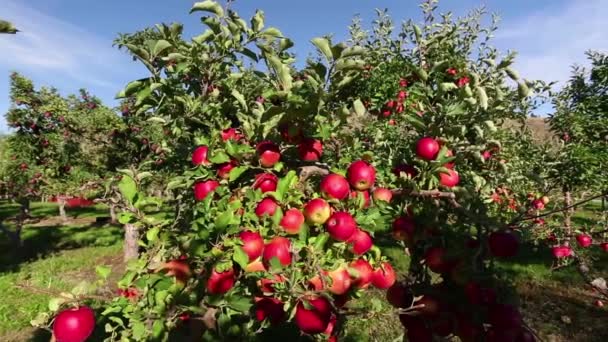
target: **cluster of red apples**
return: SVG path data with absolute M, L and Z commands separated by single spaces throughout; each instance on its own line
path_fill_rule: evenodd
M 389 262 L 377 260 L 371 262 L 365 255 L 373 248 L 373 239 L 369 232 L 361 228 L 347 208 L 357 209 L 361 206 L 368 207 L 372 201 L 391 202 L 392 192 L 387 188 L 375 187 L 376 169 L 364 160 L 357 160 L 350 165 L 345 176 L 334 173 L 325 174 L 320 181 L 318 191 L 300 207 L 281 204 L 270 194 L 276 190 L 279 179 L 275 173 L 268 171 L 256 175 L 251 186 L 265 196 L 255 205 L 254 213 L 262 220 L 266 217 L 273 217 L 280 207 L 283 215 L 278 224 L 279 232 L 265 237 L 256 228 L 243 228 L 236 238 L 240 241 L 242 249 L 249 257 L 249 264 L 242 270 L 236 267 L 219 272 L 214 268 L 206 280 L 206 289 L 209 294 L 220 295 L 228 292 L 234 287 L 239 277 L 255 272 L 268 272 L 271 268 L 271 260 L 276 259 L 284 269 L 294 265 L 294 254 L 291 236 L 297 237 L 306 223 L 311 229 L 311 234 L 327 233 L 333 241 L 347 244 L 348 248 L 339 257 L 350 261 L 336 267 L 311 274 L 302 291 L 303 295 L 296 299 L 296 309 L 293 321 L 304 334 L 325 334 L 335 341 L 334 329 L 336 318 L 335 308 L 345 304 L 354 292 L 372 285 L 380 289 L 387 289 L 396 282 L 396 274 Z M 274 273 L 258 281 L 259 292 L 254 299 L 255 303 L 252 315 L 259 321 L 267 320 L 273 325 L 283 323 L 287 318 L 283 303 L 275 294 L 274 283 L 290 281 L 281 275 Z M 295 144 L 298 156 L 304 162 L 318 161 L 322 157 L 323 147 L 320 140 L 301 137 L 301 131 L 293 128 L 279 129 L 284 142 Z M 263 141 L 256 145 L 256 163 L 268 170 L 281 160 L 281 151 L 278 145 L 270 141 Z M 208 180 L 194 183 L 194 199 L 201 202 L 221 185 L 217 180 Z M 194 165 L 210 166 L 207 156 L 210 149 L 206 146 L 198 146 L 191 157 Z M 173 275 L 187 277 L 190 273 L 189 268 L 184 267 L 186 261 L 170 261 L 183 264 L 170 266 Z M 223 179 L 238 162 L 234 161 L 217 166 L 217 177 Z M 229 129 L 222 132 L 223 140 L 243 138 L 235 130 Z M 352 206 L 356 202 L 364 204 Z M 328 298 L 333 298 L 333 306 Z

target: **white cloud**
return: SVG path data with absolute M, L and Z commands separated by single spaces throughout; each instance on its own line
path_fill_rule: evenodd
M 516 65 L 523 76 L 529 79 L 541 79 L 547 81 L 558 81 L 560 86 L 569 79 L 572 64 L 587 65 L 585 51 L 589 50 L 608 51 L 608 19 L 608 1 L 602 0 L 567 0 L 561 6 L 553 6 L 545 8 L 540 12 L 524 15 L 517 19 L 503 23 L 503 28 L 497 32 L 497 38 L 500 44 L 514 49 L 519 52 Z
M 124 55 L 112 47 L 109 40 L 101 39 L 94 34 L 64 21 L 42 13 L 35 9 L 26 6 L 21 1 L 3 0 L 2 17 L 12 22 L 22 31 L 16 35 L 6 35 L 0 36 L 0 45 L 2 52 L 0 56 L 0 68 L 9 70 L 14 69 L 28 73 L 48 73 L 59 74 L 76 81 L 84 86 L 92 85 L 117 89 L 121 84 L 115 84 L 112 80 L 112 76 L 119 74 L 126 59 Z

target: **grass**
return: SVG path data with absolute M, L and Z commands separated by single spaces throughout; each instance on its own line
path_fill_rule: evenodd
M 102 206 L 68 210 L 68 215 L 74 219 L 67 225 L 47 219 L 58 212 L 56 204 L 32 203 L 31 216 L 44 219 L 26 226 L 23 231 L 24 245 L 18 256 L 4 237 L 0 237 L 0 290 L 3 295 L 0 305 L 0 341 L 19 341 L 28 340 L 36 336 L 29 323 L 39 311 L 44 310 L 51 295 L 37 293 L 15 286 L 23 285 L 56 291 L 67 291 L 84 279 L 92 280 L 95 276 L 94 267 L 100 264 L 116 263 L 120 259 L 122 232 L 120 227 L 96 224 L 94 218 L 107 215 L 107 209 Z M 526 321 L 544 340 L 557 341 L 608 341 L 608 335 L 602 332 L 607 310 L 593 306 L 594 299 L 573 266 L 551 271 L 552 258 L 549 250 L 526 244 L 516 258 L 496 265 L 500 275 L 516 286 L 519 294 Z M 346 325 L 349 334 L 343 341 L 392 341 L 399 338 L 402 333 L 401 326 L 381 291 L 371 290 L 361 298 L 350 303 L 349 308 L 364 314 L 350 317 Z M 400 274 L 404 274 L 409 265 L 409 259 L 401 248 L 388 241 L 376 241 Z M 597 211 L 600 203 L 591 203 L 577 213 L 573 221 L 576 226 L 583 226 L 597 221 Z M 608 271 L 608 254 L 597 252 L 590 255 L 601 273 Z M 0 203 L 0 217 L 4 221 L 18 212 L 18 205 Z M 373 306 L 380 309 L 381 314 L 372 317 L 366 312 Z

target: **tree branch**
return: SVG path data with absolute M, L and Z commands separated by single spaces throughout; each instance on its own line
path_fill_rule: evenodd
M 511 224 L 519 223 L 520 222 L 544 217 L 557 213 L 563 212 L 567 210 L 591 201 L 598 198 L 608 195 L 608 192 L 598 195 L 594 196 L 565 207 L 547 212 L 539 215 L 533 216 L 524 217 L 520 219 L 512 221 Z

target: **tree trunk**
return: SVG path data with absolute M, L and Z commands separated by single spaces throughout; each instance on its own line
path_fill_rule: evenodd
M 567 186 L 564 186 L 563 189 L 564 203 L 564 207 L 569 208 L 564 211 L 564 227 L 568 236 L 570 236 L 572 231 L 572 227 L 571 218 L 573 214 L 574 209 L 569 207 L 572 205 L 572 196 L 570 190 Z
M 125 231 L 124 248 L 124 261 L 127 262 L 134 259 L 138 258 L 138 250 L 139 246 L 138 245 L 139 233 L 137 227 L 133 224 L 125 224 L 124 227 Z
M 116 215 L 115 206 L 113 203 L 110 203 L 109 207 L 110 215 L 110 222 L 111 224 L 115 224 L 117 223 L 117 219 Z
M 20 208 L 20 216 L 17 221 L 21 220 L 25 220 L 25 218 L 29 217 L 30 209 L 30 200 L 27 198 L 23 198 L 19 200 Z
M 66 203 L 65 198 L 62 197 L 58 199 L 59 210 L 59 214 L 60 218 L 64 221 L 67 221 L 67 217 L 66 213 L 65 208 Z

